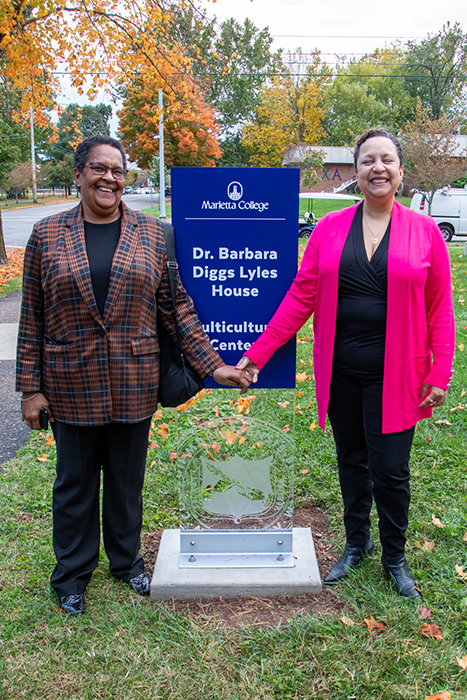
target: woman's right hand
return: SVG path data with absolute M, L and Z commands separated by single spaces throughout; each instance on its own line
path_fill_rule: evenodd
M 242 370 L 247 379 L 251 383 L 256 383 L 258 378 L 259 372 L 260 371 L 256 364 L 253 363 L 245 354 L 237 364 L 235 368 Z
M 49 420 L 53 423 L 53 418 L 50 413 L 49 403 L 45 396 L 40 392 L 23 392 L 23 399 L 21 402 L 21 409 L 23 420 L 32 430 L 39 430 L 41 429 L 39 421 L 39 414 L 42 409 L 46 409 L 49 413 Z

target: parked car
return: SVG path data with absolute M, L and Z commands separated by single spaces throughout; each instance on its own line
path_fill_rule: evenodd
M 467 235 L 467 190 L 460 188 L 446 188 L 435 193 L 432 204 L 431 211 L 431 215 L 438 224 L 446 241 L 449 242 L 455 235 Z M 413 195 L 409 209 L 423 214 L 428 215 L 428 201 L 425 193 L 417 192 Z
M 313 208 L 313 200 L 317 199 L 336 200 L 334 201 L 347 200 L 360 201 L 361 197 L 357 195 L 341 194 L 337 194 L 329 192 L 312 192 L 308 193 L 299 193 L 299 200 L 306 200 L 308 203 L 306 209 L 307 209 L 302 217 L 299 217 L 299 238 L 308 238 L 316 225 L 317 220 L 312 210 Z

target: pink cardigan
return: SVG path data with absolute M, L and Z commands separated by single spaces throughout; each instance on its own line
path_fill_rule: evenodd
M 409 429 L 420 419 L 432 416 L 432 408 L 419 409 L 423 383 L 447 390 L 451 376 L 455 337 L 450 265 L 447 247 L 440 231 L 433 219 L 413 212 L 396 202 L 393 209 L 388 258 L 387 323 L 383 387 L 383 433 L 389 433 Z M 290 339 L 313 313 L 314 339 L 313 356 L 319 419 L 319 425 L 324 428 L 329 399 L 337 309 L 339 265 L 343 248 L 358 204 L 344 210 L 328 214 L 317 225 L 308 243 L 301 266 L 291 286 L 265 331 L 245 354 L 261 369 L 279 347 Z

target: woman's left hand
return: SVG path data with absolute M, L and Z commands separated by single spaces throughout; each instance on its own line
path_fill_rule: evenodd
M 446 399 L 447 395 L 447 390 L 425 384 L 424 383 L 421 396 L 424 397 L 422 402 L 419 406 L 419 408 L 429 407 L 433 408 L 443 405 Z
M 229 365 L 224 365 L 214 371 L 212 376 L 216 382 L 222 385 L 234 386 L 240 389 L 242 394 L 248 390 L 251 380 L 245 375 L 244 371 Z

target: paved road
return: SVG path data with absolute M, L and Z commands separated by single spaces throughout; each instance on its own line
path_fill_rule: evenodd
M 17 326 L 19 319 L 21 299 L 21 292 L 18 291 L 0 299 L 0 465 L 15 456 L 17 451 L 27 440 L 31 430 L 22 422 L 19 395 L 15 393 L 15 361 Z
M 31 233 L 33 224 L 45 217 L 68 209 L 76 206 L 78 200 L 71 197 L 68 201 L 61 203 L 20 209 L 8 210 L 2 210 L 2 218 L 5 244 L 7 248 L 16 247 L 25 247 Z M 124 195 L 123 200 L 129 207 L 136 210 L 140 210 L 151 206 L 151 195 Z M 152 195 L 153 206 L 158 203 L 158 195 Z

